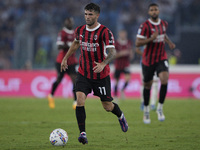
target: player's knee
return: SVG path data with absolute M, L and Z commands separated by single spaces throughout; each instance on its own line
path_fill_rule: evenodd
M 152 84 L 151 86 L 151 84 L 148 84 L 144 85 L 144 88 L 147 89 L 151 89 Z
M 78 99 L 77 97 L 77 106 L 84 106 L 85 104 L 85 103 L 82 99 Z
M 164 85 L 168 83 L 167 79 L 166 81 L 162 81 L 161 84 L 165 84 Z
M 105 106 L 104 105 L 104 109 L 108 112 L 111 112 L 112 111 L 111 107 Z
M 107 112 L 111 112 L 112 111 L 114 106 L 113 107 L 113 103 L 109 102 L 105 102 L 103 103 L 103 107 Z
M 167 84 L 168 82 L 168 78 L 163 78 L 160 80 L 161 84 Z
M 84 106 L 85 104 L 85 98 L 80 96 L 78 96 L 77 99 L 77 106 Z

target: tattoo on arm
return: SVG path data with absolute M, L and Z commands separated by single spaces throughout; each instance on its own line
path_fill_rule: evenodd
M 106 64 L 110 63 L 115 57 L 116 53 L 116 52 L 115 48 L 109 48 L 107 49 L 108 53 L 108 54 L 106 58 L 103 62 Z

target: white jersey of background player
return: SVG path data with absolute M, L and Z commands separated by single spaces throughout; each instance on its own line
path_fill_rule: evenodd
M 156 110 L 156 104 L 158 95 L 159 79 L 156 74 L 155 74 L 153 78 L 152 90 L 151 91 L 151 96 L 150 100 L 151 110 Z M 140 90 L 141 96 L 141 105 L 140 107 L 142 111 L 144 106 L 143 102 L 144 104 L 143 93 L 143 84 L 141 84 L 141 90 L 140 88 L 141 92 Z M 139 49 L 141 48 L 136 47 L 136 53 L 140 55 L 141 56 L 142 56 L 143 50 L 143 48 Z M 141 78 L 143 82 L 143 77 L 141 72 Z

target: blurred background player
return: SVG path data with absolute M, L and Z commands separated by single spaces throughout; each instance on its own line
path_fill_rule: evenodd
M 115 45 L 117 53 L 116 56 L 115 63 L 114 61 L 115 69 L 114 76 L 115 80 L 114 97 L 117 103 L 118 99 L 117 97 L 118 95 L 118 85 L 120 77 L 120 76 L 123 72 L 125 80 L 125 81 L 120 93 L 121 99 L 125 99 L 124 91 L 128 84 L 130 80 L 130 67 L 129 69 L 131 59 L 133 58 L 133 46 L 132 42 L 128 39 L 127 32 L 128 31 L 122 30 L 118 32 L 118 38 L 116 41 Z
M 76 69 L 75 68 L 77 64 L 77 60 L 75 56 L 75 54 L 71 55 L 68 61 L 69 68 L 65 71 L 60 72 L 61 64 L 63 58 L 67 52 L 72 43 L 74 39 L 74 32 L 73 28 L 74 22 L 73 18 L 66 18 L 63 29 L 59 32 L 57 39 L 57 43 L 59 52 L 56 61 L 57 78 L 56 80 L 52 85 L 51 92 L 48 96 L 49 106 L 51 108 L 55 108 L 55 104 L 53 96 L 58 86 L 62 80 L 65 74 L 67 73 L 70 77 L 73 83 L 73 94 L 74 96 L 73 109 L 76 109 L 76 96 L 74 86 L 75 88 L 75 79 L 77 75 Z
M 156 105 L 158 93 L 159 79 L 156 74 L 155 72 L 153 79 L 153 81 L 151 89 L 152 89 L 151 92 L 150 104 L 151 110 L 156 110 Z M 140 91 L 141 95 L 141 103 L 140 108 L 143 112 L 144 104 L 143 93 L 143 89 L 144 87 L 142 83 L 141 88 L 141 93 Z M 142 51 L 143 48 L 136 47 L 136 51 L 135 52 L 141 56 L 141 58 L 142 58 L 143 53 L 143 49 Z M 143 81 L 142 71 L 141 73 L 141 77 L 142 81 Z M 141 59 L 141 61 L 143 60 Z
M 153 3 L 149 5 L 148 9 L 148 13 L 150 17 L 150 18 L 140 25 L 137 35 L 136 44 L 137 47 L 144 46 L 145 44 L 145 48 L 142 56 L 142 65 L 143 81 L 144 87 L 143 91 L 144 105 L 144 114 L 143 121 L 145 124 L 149 124 L 151 122 L 149 112 L 149 108 L 150 92 L 153 81 L 153 77 L 155 73 L 156 72 L 160 79 L 161 85 L 160 89 L 159 102 L 157 108 L 158 120 L 160 121 L 164 121 L 165 117 L 163 113 L 163 106 L 167 92 L 167 87 L 169 75 L 168 68 L 169 66 L 165 49 L 165 42 L 168 44 L 170 49 L 174 49 L 175 48 L 175 44 L 170 40 L 166 33 L 167 28 L 169 24 L 165 21 L 164 21 L 159 18 L 159 8 L 157 4 Z

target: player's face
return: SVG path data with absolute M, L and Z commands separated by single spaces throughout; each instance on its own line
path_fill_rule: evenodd
M 99 14 L 94 11 L 85 10 L 85 20 L 87 25 L 90 26 L 94 25 L 97 21 L 99 16 Z
M 148 13 L 153 20 L 157 20 L 159 15 L 159 10 L 157 6 L 151 6 L 149 9 Z
M 65 22 L 65 27 L 71 30 L 72 29 L 74 24 L 74 21 L 71 17 L 70 19 L 66 19 Z
M 125 40 L 127 39 L 127 32 L 124 30 L 123 30 L 119 32 L 119 37 L 120 39 Z

